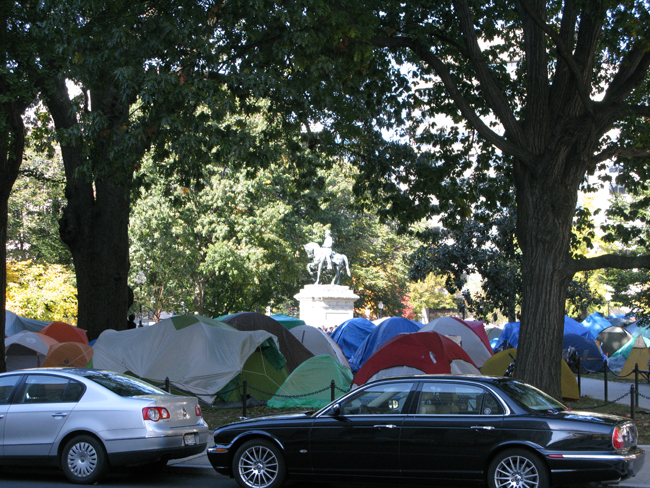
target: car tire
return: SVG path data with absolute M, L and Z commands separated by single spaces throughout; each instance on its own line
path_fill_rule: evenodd
M 105 450 L 101 442 L 92 436 L 86 435 L 79 435 L 69 440 L 64 447 L 61 454 L 61 465 L 64 473 L 70 482 L 77 484 L 93 484 L 100 480 L 104 475 L 108 469 L 108 462 Z
M 241 488 L 278 488 L 284 483 L 286 476 L 286 467 L 284 457 L 279 447 L 272 442 L 262 439 L 253 439 L 242 444 L 236 452 L 233 461 L 233 474 L 235 479 Z
M 549 488 L 549 476 L 547 468 L 539 456 L 525 449 L 509 449 L 497 455 L 491 463 L 488 472 L 488 477 L 487 481 L 490 488 Z

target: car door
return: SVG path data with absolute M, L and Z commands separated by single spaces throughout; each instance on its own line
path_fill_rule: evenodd
M 480 385 L 450 381 L 432 381 L 423 383 L 413 414 L 405 418 L 402 428 L 400 451 L 400 467 L 405 476 L 418 478 L 455 479 L 483 479 L 483 471 L 486 457 L 490 450 L 500 438 L 505 409 L 492 392 Z
M 314 472 L 350 476 L 393 476 L 399 474 L 399 452 L 400 428 L 405 417 L 409 398 L 415 382 L 387 382 L 361 389 L 341 402 L 339 415 L 323 415 L 315 419 L 312 425 L 310 435 L 310 457 Z
M 53 444 L 84 389 L 82 384 L 60 376 L 40 374 L 33 374 L 26 377 L 24 384 L 9 407 L 5 420 L 4 439 L 4 456 L 46 456 L 50 454 Z
M 0 377 L 0 456 L 4 456 L 4 430 L 6 417 L 8 412 L 12 396 L 13 393 L 22 376 L 14 374 L 15 375 L 7 375 Z

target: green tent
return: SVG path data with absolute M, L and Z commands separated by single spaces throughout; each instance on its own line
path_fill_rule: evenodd
M 307 325 L 305 321 L 294 317 L 288 316 L 284 314 L 275 314 L 269 316 L 278 322 L 288 329 L 290 330 L 294 327 L 302 325 Z
M 344 392 L 348 391 L 353 378 L 351 369 L 343 365 L 330 355 L 318 355 L 307 360 L 298 366 L 282 385 L 275 396 L 268 401 L 267 406 L 273 408 L 288 408 L 295 407 L 320 408 L 331 402 L 331 381 L 335 381 L 335 397 L 341 396 Z

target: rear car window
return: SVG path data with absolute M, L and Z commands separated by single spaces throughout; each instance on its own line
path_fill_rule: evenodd
M 101 372 L 90 372 L 84 375 L 88 379 L 106 388 L 116 394 L 123 397 L 130 397 L 144 395 L 166 395 L 169 394 L 143 381 L 125 375 L 121 375 L 113 373 Z

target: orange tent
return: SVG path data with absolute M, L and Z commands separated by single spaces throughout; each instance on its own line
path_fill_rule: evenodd
M 76 342 L 65 342 L 50 346 L 48 353 L 43 363 L 43 367 L 85 367 L 93 356 L 93 349 L 89 345 Z
M 41 334 L 51 337 L 61 343 L 68 342 L 76 342 L 86 344 L 88 344 L 87 334 L 85 330 L 68 324 L 67 323 L 55 321 L 50 324 L 41 330 L 40 333 Z

